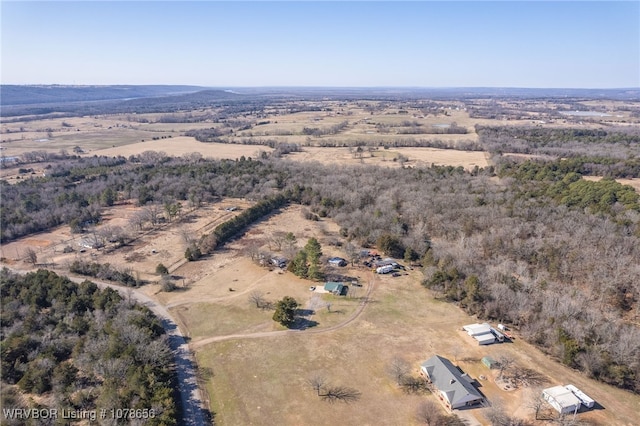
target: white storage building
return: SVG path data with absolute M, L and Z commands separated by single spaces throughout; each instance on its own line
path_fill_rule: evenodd
M 569 389 L 564 386 L 556 386 L 550 388 L 544 389 L 542 395 L 545 400 L 555 409 L 562 414 L 566 414 L 575 413 L 579 410 L 581 403 L 580 399 Z
M 479 345 L 485 345 L 492 344 L 496 342 L 496 336 L 492 332 L 492 328 L 487 322 L 482 324 L 472 324 L 463 326 L 463 329 L 471 336 L 478 341 Z
M 463 326 L 463 328 L 470 336 L 474 336 L 489 333 L 491 332 L 491 326 L 487 323 L 479 324 L 475 323 L 477 324 L 472 324 Z

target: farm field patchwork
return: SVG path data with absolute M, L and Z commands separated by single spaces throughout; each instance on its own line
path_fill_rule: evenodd
M 350 286 L 347 296 L 335 296 L 322 291 L 323 283 L 302 279 L 269 263 L 272 255 L 291 260 L 311 236 L 320 240 L 324 257 L 339 256 L 348 258 L 346 232 L 330 219 L 310 214 L 308 206 L 292 204 L 260 220 L 208 256 L 188 263 L 184 257 L 188 244 L 255 204 L 255 198 L 224 198 L 216 193 L 216 201 L 195 207 L 185 201 L 181 216 L 137 231 L 132 219 L 144 210 L 132 200 L 121 200 L 103 210 L 101 223 L 82 234 L 74 234 L 68 225 L 15 240 L 1 246 L 2 264 L 21 270 L 46 267 L 65 273 L 73 260 L 109 264 L 128 271 L 149 283 L 138 289 L 167 308 L 178 324 L 195 352 L 217 425 L 273 423 L 283 425 L 375 424 L 379 425 L 416 424 L 415 411 L 424 399 L 438 400 L 434 395 L 405 394 L 388 372 L 394 359 L 403 358 L 411 367 L 411 373 L 417 375 L 420 363 L 435 354 L 447 357 L 476 380 L 489 401 L 522 418 L 533 419 L 532 399 L 541 387 L 572 383 L 599 402 L 597 409 L 579 414 L 579 418 L 597 425 L 635 426 L 639 396 L 595 381 L 563 365 L 521 339 L 516 329 L 513 342 L 481 347 L 462 330 L 463 325 L 479 321 L 454 304 L 442 301 L 422 286 L 422 268 L 408 268 L 397 276 L 376 274 L 361 265 L 325 269 L 347 283 L 355 279 L 361 286 Z M 392 140 L 435 142 L 454 148 L 478 142 L 474 125 L 504 123 L 498 120 L 472 118 L 466 110 L 453 106 L 432 115 L 390 107 L 372 112 L 373 106 L 351 104 L 342 110 L 339 103 L 328 103 L 331 110 L 295 113 L 266 109 L 265 116 L 254 119 L 245 117 L 226 127 L 223 123 L 169 123 L 158 114 L 79 117 L 3 123 L 2 156 L 21 155 L 31 151 L 74 152 L 82 156 L 135 156 L 150 150 L 172 155 L 222 159 L 255 158 L 278 151 L 270 146 L 294 143 L 300 148 L 282 155 L 286 161 L 313 162 L 336 167 L 353 165 L 416 168 L 440 165 L 470 170 L 492 166 L 488 151 L 394 146 Z M 513 390 L 501 387 L 496 374 L 479 361 L 487 354 L 495 359 L 505 356 L 536 372 L 542 383 Z M 252 299 L 257 293 L 269 303 L 290 295 L 298 301 L 302 317 L 290 331 L 272 320 L 273 308 L 260 309 Z M 331 385 L 351 387 L 360 393 L 358 400 L 348 404 L 323 401 L 307 381 L 315 375 L 323 375 Z M 83 241 L 106 227 L 127 229 L 136 235 L 125 247 L 83 248 Z M 16 167 L 2 167 L 1 177 L 10 183 L 47 174 L 48 161 L 25 165 L 34 171 L 20 173 Z M 468 128 L 468 134 L 393 134 L 397 128 L 443 128 L 454 124 Z M 232 143 L 201 142 L 183 133 L 196 129 L 229 131 L 219 139 Z M 461 416 L 483 425 L 488 423 L 488 407 L 462 411 Z M 157 267 L 164 264 L 177 288 L 165 292 Z M 289 231 L 296 238 L 292 247 L 280 247 L 276 236 Z M 539 117 L 533 113 L 527 118 L 509 119 L 511 126 L 528 126 Z M 311 132 L 330 129 L 348 122 L 338 133 L 315 136 Z M 603 117 L 626 127 L 629 115 Z M 616 179 L 640 191 L 640 179 Z M 33 266 L 26 261 L 26 250 L 34 250 L 38 259 Z M 510 154 L 514 159 L 543 158 L 535 154 Z M 597 128 L 602 120 L 578 124 L 586 129 Z M 275 179 L 263 185 L 267 191 L 278 187 Z M 389 195 L 389 208 L 400 210 Z M 475 238 L 471 219 L 468 238 Z M 544 123 L 546 127 L 563 126 L 558 122 Z M 329 196 L 321 202 L 333 203 Z M 499 181 L 494 175 L 485 180 Z

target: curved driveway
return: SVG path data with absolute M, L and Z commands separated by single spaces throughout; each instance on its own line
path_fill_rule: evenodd
M 367 292 L 362 301 L 356 310 L 351 316 L 341 323 L 337 324 L 333 326 L 321 329 L 311 329 L 301 330 L 297 329 L 291 330 L 285 330 L 240 334 L 235 334 L 220 336 L 216 336 L 200 340 L 196 342 L 192 342 L 191 347 L 194 349 L 199 348 L 208 344 L 221 341 L 236 339 L 248 339 L 269 337 L 298 334 L 316 334 L 330 332 L 343 328 L 352 322 L 361 315 L 368 302 L 374 287 L 375 274 L 373 275 L 368 286 Z

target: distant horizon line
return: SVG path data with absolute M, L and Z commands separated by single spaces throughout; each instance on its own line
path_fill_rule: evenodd
M 211 89 L 231 89 L 235 88 L 248 89 L 441 89 L 445 90 L 450 89 L 503 89 L 548 90 L 640 90 L 640 86 L 614 87 L 552 87 L 548 86 L 544 87 L 524 86 L 422 86 L 418 85 L 396 86 L 388 85 L 366 86 L 330 85 L 221 85 L 217 86 L 194 84 L 181 84 L 161 83 L 157 84 L 149 83 L 145 84 L 125 83 L 101 84 L 48 83 L 0 83 L 0 86 L 48 87 L 74 87 L 78 88 L 87 87 L 102 87 L 125 86 L 146 87 L 178 86 Z

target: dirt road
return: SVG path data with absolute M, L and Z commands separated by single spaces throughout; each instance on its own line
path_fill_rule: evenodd
M 197 378 L 194 358 L 185 339 L 179 328 L 165 307 L 161 306 L 148 296 L 132 288 L 125 287 L 97 280 L 91 279 L 100 289 L 108 287 L 118 291 L 123 297 L 133 299 L 138 303 L 147 307 L 157 316 L 161 319 L 164 328 L 167 334 L 169 344 L 174 354 L 182 407 L 182 420 L 179 424 L 191 426 L 200 426 L 210 423 L 205 413 L 202 396 L 197 383 Z M 88 278 L 68 275 L 65 275 L 72 281 L 78 283 L 84 282 Z M 34 271 L 10 269 L 15 273 L 24 274 Z

